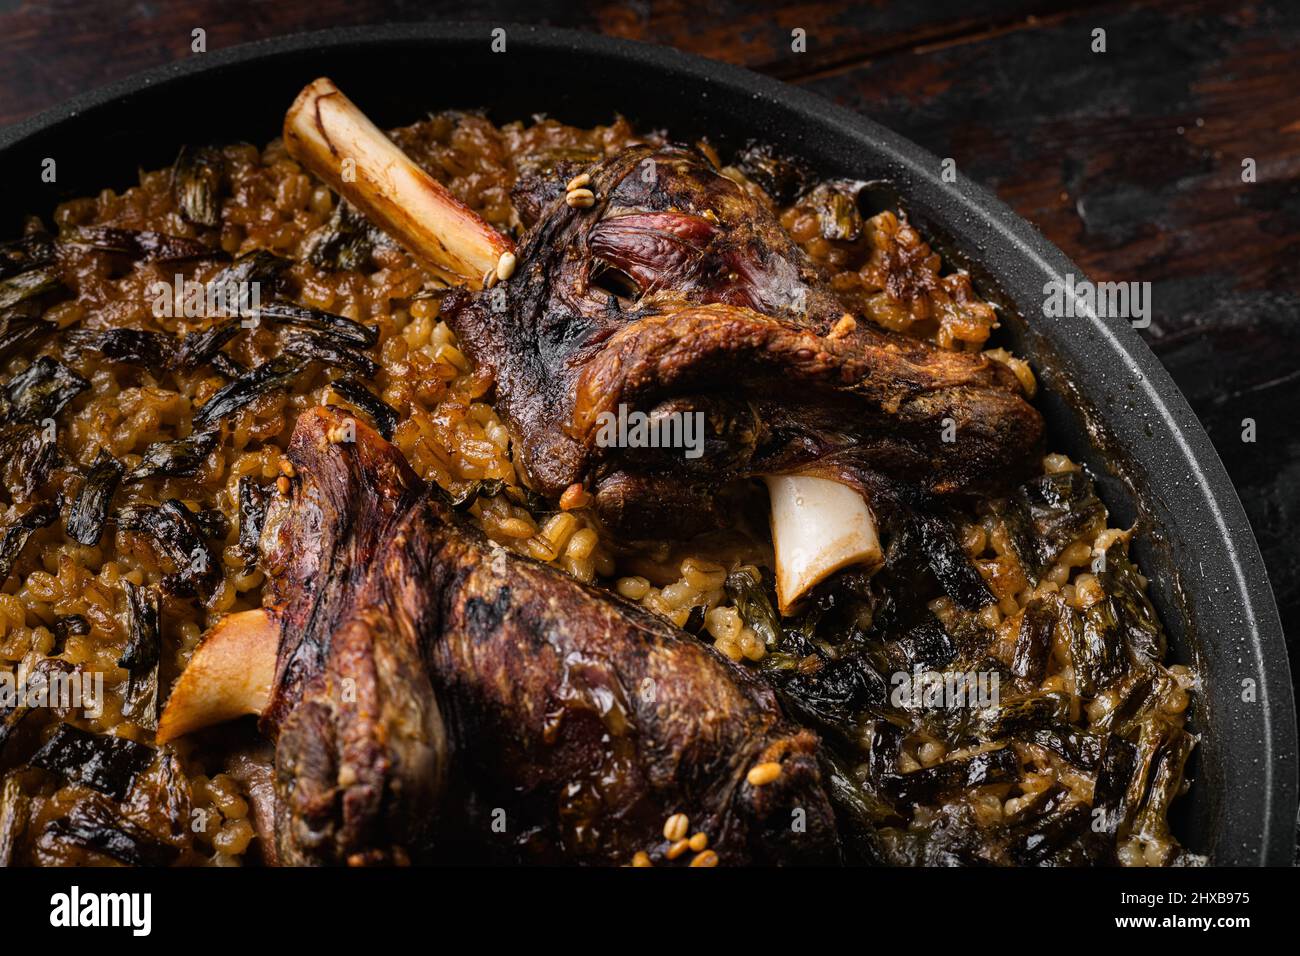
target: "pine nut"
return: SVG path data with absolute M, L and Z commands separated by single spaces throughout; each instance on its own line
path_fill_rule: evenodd
M 665 823 L 663 833 L 665 839 L 674 843 L 683 839 L 686 835 L 689 825 L 689 819 L 685 814 L 675 813 L 669 817 Z
M 515 254 L 510 252 L 504 252 L 500 257 L 497 264 L 495 274 L 497 279 L 504 282 L 508 280 L 513 274 L 516 267 L 517 261 Z
M 588 208 L 594 205 L 595 201 L 595 195 L 590 189 L 582 188 L 578 188 L 567 192 L 565 200 L 567 205 L 572 208 Z

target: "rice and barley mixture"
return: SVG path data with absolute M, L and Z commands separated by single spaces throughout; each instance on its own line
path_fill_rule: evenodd
M 508 433 L 490 402 L 492 381 L 472 368 L 439 315 L 438 286 L 401 249 L 377 244 L 371 269 L 324 270 L 302 260 L 303 251 L 334 212 L 337 197 L 290 158 L 278 140 L 263 150 L 240 144 L 221 149 L 227 191 L 218 228 L 200 229 L 178 214 L 170 169 L 141 173 L 139 186 L 64 203 L 55 213 L 54 229 L 107 226 L 210 239 L 233 256 L 261 248 L 295 260 L 286 277 L 297 301 L 377 328 L 375 393 L 400 413 L 393 439 L 419 474 L 457 496 L 481 480 L 519 486 Z M 0 658 L 12 668 L 32 665 L 56 651 L 56 621 L 81 615 L 89 632 L 68 634 L 56 656 L 81 669 L 103 672 L 110 692 L 101 718 L 77 721 L 87 730 L 152 743 L 151 731 L 123 716 L 118 690 L 128 675 L 118 664 L 127 640 L 125 583 L 154 585 L 173 568 L 143 533 L 109 527 L 96 547 L 76 545 L 57 522 L 32 536 L 0 593 Z M 771 564 L 770 546 L 756 541 L 705 556 L 665 545 L 621 554 L 586 516 L 584 494 L 576 488 L 555 513 L 536 513 L 505 493 L 479 500 L 471 511 L 492 540 L 643 604 L 681 627 L 695 614 L 706 637 L 732 660 L 760 661 L 768 651 L 727 596 L 723 580 L 736 566 Z M 119 500 L 157 502 L 176 497 L 192 510 L 217 509 L 230 521 L 221 553 L 224 573 L 207 601 L 164 594 L 161 610 L 163 688 L 183 669 L 204 632 L 226 613 L 260 607 L 261 571 L 247 570 L 238 548 L 238 483 L 244 476 L 268 486 L 279 476 L 281 455 L 301 411 L 326 401 L 347 404 L 329 386 L 337 372 L 314 362 L 289 391 L 271 390 L 227 420 L 221 440 L 192 478 L 150 478 L 118 491 Z M 889 211 L 867 219 L 853 238 L 826 238 L 817 209 L 797 204 L 780 211 L 781 223 L 828 272 L 845 300 L 885 328 L 928 338 L 946 349 L 981 349 L 997 316 L 961 272 L 942 274 L 940 261 L 906 220 Z M 623 120 L 587 131 L 546 121 L 497 127 L 478 115 L 447 112 L 393 133 L 396 143 L 487 221 L 505 229 L 517 227 L 508 195 L 517 170 L 561 157 L 594 160 L 640 140 Z M 82 471 L 104 450 L 132 469 L 150 443 L 187 436 L 193 415 L 227 380 L 207 367 L 191 372 L 146 369 L 60 346 L 58 336 L 41 349 L 80 373 L 92 385 L 62 413 L 60 441 Z M 190 804 L 174 810 L 186 820 L 205 815 L 206 826 L 166 829 L 155 801 L 127 802 L 126 817 L 183 846 L 182 862 L 236 865 L 254 840 L 248 801 L 222 753 L 210 754 L 183 738 L 151 773 L 180 774 L 171 784 Z M 112 255 L 86 248 L 60 262 L 71 295 L 42 316 L 62 328 L 133 328 L 181 335 L 205 327 L 209 319 L 158 318 L 150 308 L 149 285 L 174 280 L 177 264 L 136 262 L 123 272 Z M 992 653 L 1003 655 L 1025 604 L 1042 591 L 1058 592 L 1075 607 L 1097 600 L 1097 579 L 1086 570 L 1098 537 L 1121 534 L 1100 524 L 1067 549 L 1036 590 L 1028 586 L 991 507 L 964 528 L 964 546 L 999 599 L 979 614 L 1000 638 Z M 1060 776 L 1049 755 L 1025 753 L 1032 771 L 1015 797 L 986 793 L 978 812 L 991 820 Z M 30 784 L 35 826 L 60 815 L 84 788 L 37 779 Z M 258 327 L 234 338 L 228 354 L 249 368 L 276 356 L 274 332 Z M 931 765 L 946 756 L 941 743 L 913 736 L 905 742 L 901 770 Z M 1073 692 L 1068 649 L 1057 645 L 1045 687 Z M 1169 705 L 1171 719 L 1185 708 L 1192 675 L 1175 667 L 1179 691 Z M 76 469 L 54 471 L 54 486 L 74 498 L 83 480 Z M 1032 395 L 1034 380 L 1027 364 L 999 349 L 991 354 L 1010 365 Z M 57 844 L 39 843 L 35 863 L 67 862 Z M 207 281 L 221 265 L 185 266 L 186 278 Z M 27 367 L 33 355 L 15 355 L 3 370 L 7 379 Z M 12 498 L 3 523 L 10 525 L 32 504 Z M 1075 467 L 1060 455 L 1044 461 L 1048 473 Z M 1125 862 L 1145 862 L 1141 845 L 1121 851 Z M 931 607 L 940 619 L 957 612 L 940 598 Z M 755 190 L 738 170 L 726 173 Z M 1066 785 L 1086 789 L 1087 781 L 1066 779 Z

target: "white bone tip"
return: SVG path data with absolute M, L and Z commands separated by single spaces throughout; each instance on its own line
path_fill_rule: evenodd
M 786 614 L 811 588 L 842 568 L 857 564 L 878 565 L 883 557 L 874 518 L 864 498 L 857 490 L 832 480 L 798 475 L 765 476 L 771 500 L 771 524 L 776 560 L 777 595 L 781 613 Z

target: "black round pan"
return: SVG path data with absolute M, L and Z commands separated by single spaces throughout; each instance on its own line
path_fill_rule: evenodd
M 1031 358 L 1046 388 L 1040 403 L 1050 425 L 1052 446 L 1091 466 L 1116 523 L 1140 522 L 1134 549 L 1171 636 L 1174 658 L 1196 665 L 1205 680 L 1193 717 L 1202 741 L 1192 766 L 1193 790 L 1176 805 L 1175 830 L 1186 845 L 1223 865 L 1289 864 L 1292 857 L 1297 804 L 1296 719 L 1285 644 L 1262 559 L 1243 510 L 1211 443 L 1173 382 L 1126 320 L 1093 317 L 1043 318 L 1045 285 L 1083 272 L 989 192 L 969 182 L 943 183 L 939 159 L 874 123 L 815 96 L 744 70 L 659 48 L 557 30 L 505 26 L 505 52 L 493 51 L 493 24 L 349 29 L 278 39 L 206 54 L 116 84 L 0 132 L 0 169 L 7 187 L 0 198 L 0 235 L 16 236 L 25 214 L 47 215 L 59 200 L 135 183 L 137 170 L 171 164 L 181 144 L 243 140 L 260 144 L 278 135 L 284 111 L 303 84 L 328 74 L 381 126 L 410 123 L 432 109 L 485 107 L 495 120 L 525 119 L 540 111 L 585 126 L 622 113 L 640 125 L 665 127 L 684 140 L 705 135 L 723 148 L 755 137 L 809 160 L 821 173 L 887 181 L 918 225 L 975 275 L 983 292 L 1005 303 L 1005 343 Z M 55 159 L 56 182 L 41 181 L 44 159 Z

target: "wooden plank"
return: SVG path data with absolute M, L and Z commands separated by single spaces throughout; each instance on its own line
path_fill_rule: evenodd
M 788 78 L 825 71 L 875 55 L 938 40 L 1084 4 L 1086 0 L 1003 0 L 975 6 L 963 0 L 917 3 L 749 2 L 714 0 L 704 5 L 683 0 L 650 3 L 501 0 L 471 7 L 451 0 L 293 0 L 248 3 L 234 17 L 226 0 L 191 0 L 185 3 L 106 5 L 100 0 L 65 0 L 48 4 L 21 4 L 0 11 L 0 123 L 12 122 L 87 90 L 153 66 L 192 56 L 191 31 L 204 28 L 208 51 L 268 36 L 333 27 L 390 22 L 434 22 L 460 19 L 547 24 L 674 46 L 688 52 L 745 65 Z M 791 50 L 794 29 L 806 31 L 806 53 Z

